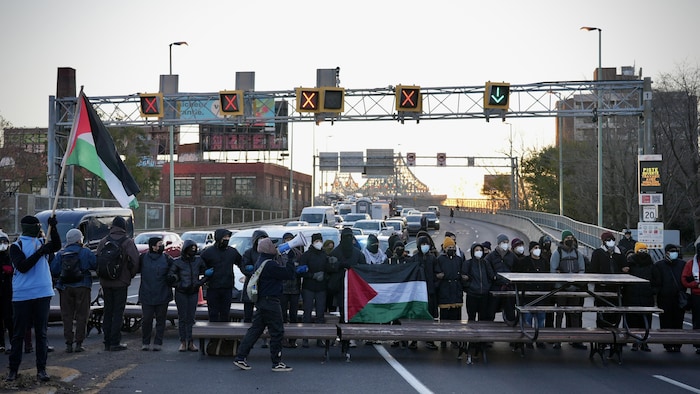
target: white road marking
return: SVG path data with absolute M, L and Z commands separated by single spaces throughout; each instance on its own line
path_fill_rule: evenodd
M 662 375 L 653 375 L 653 377 L 666 382 L 680 388 L 687 390 L 691 392 L 700 394 L 700 389 L 693 387 L 666 377 Z
M 419 393 L 424 394 L 432 394 L 433 392 L 424 385 L 395 359 L 382 345 L 378 344 L 373 345 L 377 351 L 389 364 L 397 373 Z

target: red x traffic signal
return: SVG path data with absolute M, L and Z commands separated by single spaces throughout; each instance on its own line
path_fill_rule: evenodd
M 156 117 L 160 118 L 164 116 L 163 103 L 163 95 L 159 93 L 155 94 L 140 94 L 140 112 L 142 117 Z
M 315 88 L 296 88 L 296 108 L 297 112 L 319 112 L 321 100 L 320 101 L 321 89 Z
M 244 95 L 242 90 L 237 90 L 233 91 L 220 91 L 219 94 L 220 108 L 220 112 L 222 115 L 239 116 L 244 115 Z
M 422 112 L 422 97 L 419 86 L 409 86 L 397 85 L 395 89 L 396 105 L 396 110 L 406 112 Z

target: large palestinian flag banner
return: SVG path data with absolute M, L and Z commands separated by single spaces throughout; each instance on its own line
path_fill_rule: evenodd
M 388 323 L 397 319 L 433 319 L 428 310 L 427 290 L 424 271 L 418 262 L 394 265 L 384 264 L 362 264 L 354 266 L 345 273 L 344 315 L 347 323 Z
M 123 162 L 108 131 L 85 95 L 81 90 L 78 100 L 72 127 L 62 165 L 76 165 L 86 169 L 105 181 L 113 195 L 122 207 L 135 209 L 139 206 L 135 196 L 141 191 L 139 187 Z

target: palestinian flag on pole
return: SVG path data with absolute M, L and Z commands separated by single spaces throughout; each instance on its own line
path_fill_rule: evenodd
M 400 318 L 415 319 L 433 319 L 428 310 L 427 290 L 424 272 L 419 262 L 395 265 L 383 264 L 372 265 L 364 264 L 356 265 L 347 271 L 345 277 L 344 314 L 347 323 L 387 323 Z
M 113 195 L 119 202 L 122 207 L 135 209 L 139 206 L 135 196 L 141 190 L 124 164 L 109 133 L 87 98 L 81 90 L 76 107 L 73 123 L 62 165 L 77 165 L 86 169 L 105 181 Z

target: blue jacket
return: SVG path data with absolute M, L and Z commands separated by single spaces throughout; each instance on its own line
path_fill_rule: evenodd
M 61 242 L 56 229 L 52 226 L 51 235 L 51 241 L 47 244 L 45 249 L 43 239 L 23 235 L 14 243 L 10 247 L 10 258 L 15 269 L 12 284 L 13 288 L 12 301 L 24 301 L 48 297 L 52 297 L 54 293 L 51 275 L 48 262 L 48 255 L 60 250 Z
M 83 287 L 92 288 L 92 276 L 90 270 L 95 271 L 97 268 L 95 254 L 89 249 L 75 243 L 67 245 L 62 251 L 58 252 L 50 264 L 52 277 L 59 277 L 59 279 L 56 284 L 56 289 L 61 290 L 65 289 L 67 287 Z M 60 276 L 62 269 L 62 255 L 67 252 L 77 252 L 81 265 L 81 269 L 83 273 L 83 280 L 75 283 L 66 284 L 61 281 Z
M 258 281 L 258 296 L 261 297 L 269 296 L 274 297 L 280 297 L 283 293 L 283 281 L 290 280 L 295 278 L 294 263 L 288 260 L 284 264 L 277 256 L 261 253 L 255 266 L 256 270 L 264 261 L 270 259 L 265 265 Z
M 166 254 L 162 253 L 147 252 L 141 256 L 141 278 L 139 290 L 139 300 L 141 304 L 152 305 L 157 305 L 168 304 L 173 298 L 172 288 L 168 283 L 167 277 L 173 262 L 172 258 Z

